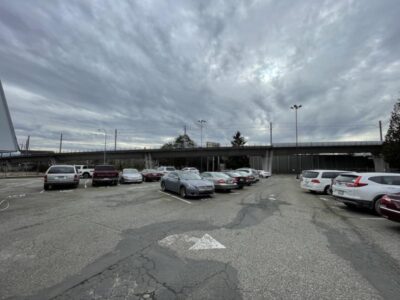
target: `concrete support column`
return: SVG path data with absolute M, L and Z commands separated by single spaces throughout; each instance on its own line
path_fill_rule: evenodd
M 383 156 L 373 156 L 373 160 L 374 164 L 375 172 L 384 172 L 388 170 L 388 166 L 386 162 L 384 161 Z
M 272 172 L 272 168 L 273 154 L 273 150 L 267 150 L 265 154 L 266 155 L 262 157 L 262 166 L 261 168 L 266 171 L 271 172 Z
M 152 169 L 153 167 L 152 158 L 150 153 L 145 153 L 145 158 L 144 156 L 145 162 L 145 168 L 148 169 Z

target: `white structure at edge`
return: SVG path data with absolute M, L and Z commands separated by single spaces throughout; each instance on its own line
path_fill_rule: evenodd
M 13 125 L 10 114 L 8 108 L 4 92 L 2 85 L 0 80 L 0 152 L 14 152 L 19 151 L 17 140 L 15 134 Z

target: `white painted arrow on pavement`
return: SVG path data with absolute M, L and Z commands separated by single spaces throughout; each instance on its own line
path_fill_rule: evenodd
M 191 250 L 198 250 L 217 249 L 225 249 L 226 247 L 216 240 L 211 236 L 208 234 L 206 234 L 196 242 L 193 246 L 188 249 Z
M 185 234 L 179 234 L 175 235 L 170 235 L 159 241 L 160 246 L 165 246 L 169 247 L 176 243 L 182 242 L 187 243 L 195 243 L 188 249 L 191 250 L 197 250 L 220 249 L 225 249 L 226 247 L 211 236 L 208 234 L 204 234 L 203 237 L 199 238 L 191 236 L 189 236 Z

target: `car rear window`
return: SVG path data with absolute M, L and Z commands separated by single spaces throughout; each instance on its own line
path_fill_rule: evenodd
M 169 171 L 175 171 L 175 168 L 173 167 L 167 167 L 166 170 Z
M 339 174 L 340 176 L 340 172 L 323 172 L 321 178 L 330 178 L 328 179 L 336 178 Z
M 358 176 L 356 175 L 347 175 L 343 174 L 336 177 L 336 181 L 341 182 L 354 182 Z
M 317 178 L 319 174 L 318 172 L 310 171 L 303 171 L 302 176 L 304 178 Z
M 66 174 L 75 173 L 76 171 L 74 167 L 51 167 L 48 172 L 48 174 Z
M 115 170 L 114 166 L 103 165 L 101 166 L 95 166 L 95 171 L 115 171 Z

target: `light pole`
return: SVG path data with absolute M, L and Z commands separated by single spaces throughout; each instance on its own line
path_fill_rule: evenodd
M 299 162 L 298 155 L 299 157 L 298 150 L 298 119 L 297 112 L 302 106 L 303 105 L 298 105 L 296 104 L 290 107 L 293 110 L 295 110 L 295 117 L 296 135 L 296 179 L 300 178 L 299 177 Z
M 103 162 L 105 165 L 106 161 L 106 149 L 107 137 L 107 133 L 105 129 L 98 129 L 99 132 L 103 132 L 104 134 L 104 153 Z
M 201 141 L 200 146 L 202 149 L 203 135 L 203 128 L 206 122 L 205 120 L 201 119 L 199 120 L 198 121 L 199 125 L 200 123 L 201 137 Z M 201 154 L 201 159 L 200 172 L 202 169 L 202 165 L 203 157 Z
M 202 120 L 198 120 L 199 125 L 200 123 L 201 135 L 201 142 L 200 146 L 201 145 L 200 147 L 202 147 L 203 133 L 203 128 L 206 122 L 207 121 L 200 119 Z

